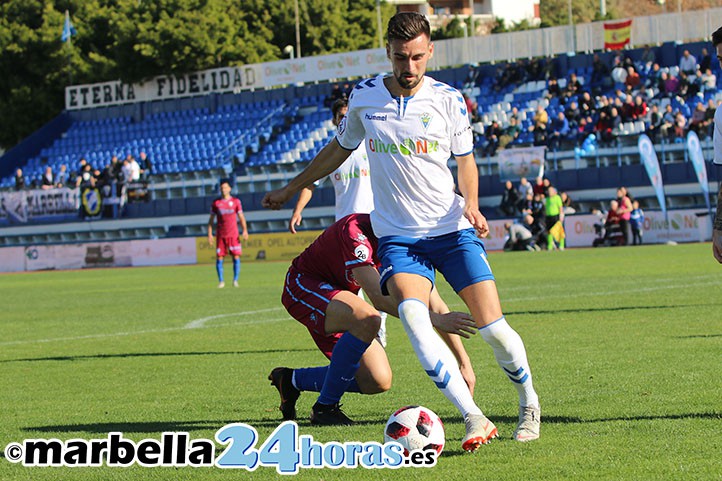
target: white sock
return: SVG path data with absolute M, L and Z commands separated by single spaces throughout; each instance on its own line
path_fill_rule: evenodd
M 450 349 L 434 330 L 432 326 L 428 309 L 424 303 L 417 299 L 406 299 L 398 305 L 399 314 L 408 337 L 423 368 L 441 391 L 456 407 L 465 418 L 467 414 L 482 414 L 475 402 L 459 370 L 457 361 Z
M 481 336 L 492 348 L 498 364 L 513 383 L 519 393 L 519 401 L 521 406 L 539 406 L 538 396 L 533 387 L 531 371 L 528 364 L 525 348 L 521 337 L 508 324 L 504 316 L 499 319 L 479 329 Z

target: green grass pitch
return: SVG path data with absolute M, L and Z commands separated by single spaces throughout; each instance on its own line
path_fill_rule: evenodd
M 490 258 L 507 318 L 524 339 L 542 405 L 542 438 L 526 445 L 510 440 L 517 416 L 516 391 L 494 362 L 491 349 L 477 336 L 465 342 L 477 374 L 476 402 L 499 427 L 501 437 L 472 455 L 461 452 L 460 441 L 464 432 L 463 421 L 420 368 L 398 319 L 389 319 L 389 354 L 395 382 L 390 392 L 375 396 L 345 395 L 343 408 L 358 424 L 349 428 L 311 427 L 305 417 L 316 397 L 308 392 L 299 399 L 300 431 L 320 442 L 383 441 L 383 425 L 393 410 L 408 404 L 422 404 L 436 411 L 446 424 L 447 446 L 435 468 L 367 469 L 302 469 L 297 479 L 544 480 L 722 480 L 722 267 L 713 260 L 709 243 L 692 245 L 570 250 L 550 253 L 491 253 Z M 303 367 L 325 363 L 303 328 L 286 314 L 279 302 L 286 263 L 244 263 L 239 288 L 217 289 L 213 266 L 118 269 L 0 275 L 0 447 L 29 438 L 97 439 L 119 430 L 129 439 L 160 438 L 162 432 L 186 431 L 194 438 L 212 438 L 217 430 L 230 422 L 245 422 L 255 427 L 263 441 L 279 423 L 278 397 L 265 377 L 274 366 Z M 262 467 L 253 472 L 212 468 L 87 468 L 22 467 L 0 456 L 0 480 L 175 480 L 278 479 L 275 468 Z M 442 280 L 441 293 L 453 309 L 462 310 L 462 303 Z

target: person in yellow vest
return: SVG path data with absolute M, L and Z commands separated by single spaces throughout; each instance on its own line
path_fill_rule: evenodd
M 547 238 L 547 249 L 552 251 L 557 243 L 560 250 L 564 250 L 565 246 L 565 235 L 563 225 L 564 216 L 563 207 L 563 202 L 555 187 L 550 186 L 548 190 L 548 195 L 545 201 L 545 206 L 546 224 L 549 234 Z

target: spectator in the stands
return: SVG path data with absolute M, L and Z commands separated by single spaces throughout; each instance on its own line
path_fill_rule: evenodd
M 528 181 L 526 177 L 521 177 L 518 189 L 519 195 L 521 200 L 526 199 L 527 195 L 531 194 L 533 199 L 533 186 Z
M 704 72 L 701 77 L 702 81 L 702 92 L 711 91 L 717 91 L 717 80 L 716 76 L 712 71 L 712 70 L 708 68 L 702 72 Z
M 610 118 L 604 110 L 603 110 L 599 112 L 599 116 L 595 126 L 594 132 L 597 134 L 597 138 L 600 142 L 605 143 L 609 143 L 612 139 L 612 128 Z
M 569 128 L 574 131 L 578 128 L 581 117 L 581 112 L 576 101 L 571 101 L 568 105 L 564 112 L 566 119 L 569 124 Z
M 705 123 L 706 113 L 706 106 L 702 103 L 698 103 L 695 108 L 689 121 L 689 130 L 694 131 L 701 140 L 706 136 L 706 127 Z
M 563 93 L 563 97 L 565 100 L 577 95 L 582 91 L 582 85 L 577 76 L 576 73 L 572 72 L 569 78 L 566 86 Z
M 688 75 L 684 72 L 679 71 L 678 80 L 677 95 L 683 99 L 687 99 L 690 94 L 690 83 Z
M 676 95 L 679 88 L 679 79 L 673 75 L 671 75 L 666 72 L 662 72 L 660 76 L 660 81 L 661 85 L 660 92 L 657 96 L 664 97 L 673 97 Z
M 634 98 L 634 103 L 633 118 L 636 122 L 636 120 L 644 120 L 647 116 L 649 110 L 644 98 L 642 95 L 636 95 Z
M 582 94 L 581 98 L 579 102 L 579 107 L 581 111 L 583 116 L 589 115 L 596 110 L 596 104 L 590 93 L 585 91 Z
M 666 104 L 665 111 L 662 116 L 662 121 L 659 130 L 661 134 L 662 140 L 669 140 L 673 131 L 675 123 L 675 119 L 676 115 L 673 109 L 671 104 Z
M 705 113 L 705 118 L 703 123 L 704 131 L 704 137 L 711 137 L 712 135 L 714 124 L 714 118 L 716 111 L 717 105 L 713 99 L 709 99 Z
M 628 74 L 628 72 L 624 65 L 621 62 L 616 64 L 612 70 L 611 74 L 613 81 L 617 84 L 625 84 Z
M 86 188 L 94 187 L 96 182 L 96 178 L 93 174 L 92 166 L 86 162 L 76 180 L 76 186 L 82 190 Z
M 528 129 L 533 132 L 534 140 L 534 145 L 540 146 L 541 145 L 546 145 L 547 135 L 547 125 L 549 121 L 548 114 L 543 105 L 539 104 L 533 119 L 533 124 Z
M 41 187 L 43 190 L 47 190 L 55 188 L 55 181 L 53 173 L 51 166 L 46 166 L 45 170 L 41 178 Z
M 693 74 L 697 68 L 697 60 L 689 51 L 685 49 L 679 62 L 679 67 L 680 71 L 689 74 Z
M 572 200 L 569 196 L 567 192 L 562 192 L 558 195 L 560 195 L 562 202 L 563 210 L 564 214 L 573 214 L 577 212 L 576 206 Z
M 568 138 L 570 131 L 570 127 L 565 115 L 564 112 L 560 111 L 555 119 L 552 121 L 549 138 L 549 147 L 556 151 L 560 149 L 562 142 Z
M 519 201 L 519 195 L 516 189 L 510 180 L 505 181 L 505 187 L 502 196 L 499 207 L 501 214 L 508 217 L 511 217 L 515 215 L 517 211 L 517 205 Z
M 641 63 L 641 68 L 642 66 L 644 72 L 649 72 L 656 61 L 656 57 L 654 51 L 649 46 L 645 46 L 644 50 L 640 59 Z
M 545 97 L 549 99 L 554 98 L 560 98 L 562 95 L 562 91 L 560 87 L 556 78 L 553 77 L 548 80 L 547 91 Z
M 634 99 L 630 94 L 625 100 L 623 104 L 619 110 L 620 115 L 623 122 L 630 122 L 635 120 L 635 106 Z
M 141 177 L 146 181 L 152 173 L 153 169 L 153 165 L 151 159 L 144 150 L 139 153 L 139 158 L 140 162 L 138 162 L 140 166 L 141 171 Z
M 488 156 L 494 156 L 499 146 L 500 137 L 503 133 L 499 125 L 498 121 L 494 120 L 485 130 L 485 138 L 486 142 L 482 150 L 483 155 Z
M 519 137 L 521 131 L 521 127 L 518 122 L 514 117 L 509 117 L 509 123 L 506 128 L 502 129 L 502 133 L 499 138 L 499 149 L 503 149 L 505 148 Z
M 610 80 L 609 68 L 601 59 L 601 58 L 598 54 L 594 54 L 593 58 L 591 79 L 590 83 L 593 88 L 605 88 Z
M 634 91 L 638 89 L 641 83 L 641 79 L 639 74 L 636 71 L 634 67 L 631 66 L 627 68 L 627 76 L 625 82 L 626 87 L 628 92 Z
M 699 71 L 705 72 L 711 68 L 712 63 L 712 59 L 707 49 L 708 48 L 702 48 L 701 53 L 701 57 L 699 60 Z
M 22 190 L 26 188 L 26 182 L 21 168 L 17 168 L 16 171 L 14 181 L 15 179 L 15 187 L 14 187 L 16 191 Z
M 662 115 L 659 111 L 659 106 L 655 103 L 653 103 L 648 118 L 646 122 L 646 132 L 651 139 L 655 141 L 662 125 L 663 119 Z
M 545 193 L 545 189 L 544 178 L 540 176 L 536 177 L 535 182 L 533 186 L 533 192 L 535 195 L 539 195 L 543 196 Z
M 661 89 L 661 85 L 660 81 L 662 72 L 660 65 L 658 63 L 654 63 L 651 68 L 647 74 L 644 84 L 645 89 L 652 91 L 653 96 L 657 95 Z
M 61 164 L 59 170 L 59 171 L 55 177 L 55 187 L 60 188 L 64 187 L 68 184 L 69 178 L 69 174 L 67 170 L 67 164 Z
M 128 178 L 130 182 L 138 182 L 140 179 L 140 175 L 141 169 L 139 164 L 131 154 L 128 154 L 126 158 L 127 162 L 128 162 L 130 175 Z
M 674 133 L 674 138 L 675 142 L 680 142 L 684 140 L 686 135 L 687 129 L 687 120 L 683 113 L 678 111 L 675 116 Z

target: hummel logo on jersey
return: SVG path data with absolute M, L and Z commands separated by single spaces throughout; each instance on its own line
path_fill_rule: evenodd
M 366 115 L 365 113 L 365 117 L 367 120 L 378 121 L 387 121 L 387 115 L 371 115 L 367 113 Z

